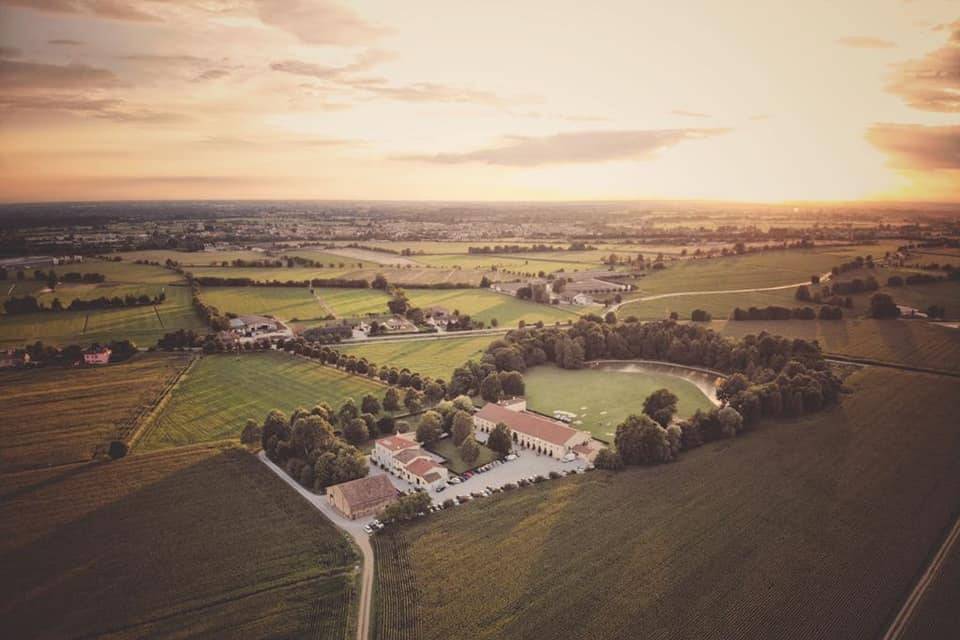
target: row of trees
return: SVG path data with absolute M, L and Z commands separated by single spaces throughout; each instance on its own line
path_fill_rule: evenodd
M 92 310 L 129 307 L 161 304 L 165 299 L 165 294 L 161 293 L 153 297 L 143 294 L 136 296 L 129 294 L 123 297 L 101 297 L 93 299 L 73 299 L 66 308 L 58 298 L 54 298 L 49 307 L 31 295 L 19 297 L 15 296 L 8 299 L 4 302 L 4 310 L 9 315 L 29 313 Z
M 737 307 L 731 312 L 730 319 L 738 321 L 767 320 L 789 320 L 793 319 L 806 320 L 839 320 L 843 318 L 843 312 L 842 308 L 830 305 L 820 307 L 818 311 L 810 307 L 803 307 L 789 308 L 777 306 L 769 306 L 760 308 L 754 307 L 745 310 Z
M 87 349 L 81 345 L 73 344 L 60 347 L 43 343 L 41 340 L 25 345 L 23 349 L 29 356 L 31 365 L 48 365 L 52 364 L 73 365 L 83 360 L 83 354 Z M 118 362 L 128 359 L 138 352 L 138 346 L 130 340 L 118 340 L 109 342 L 106 346 L 111 350 L 110 362 Z M 92 343 L 91 348 L 98 348 L 103 345 L 99 343 Z

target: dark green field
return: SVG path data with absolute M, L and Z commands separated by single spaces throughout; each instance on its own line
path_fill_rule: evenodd
M 382 640 L 459 637 L 545 639 L 700 638 L 880 638 L 954 516 L 960 500 L 960 431 L 956 427 L 960 379 L 868 368 L 847 378 L 854 393 L 845 397 L 842 406 L 803 419 L 764 424 L 750 433 L 683 454 L 679 463 L 612 474 L 604 472 L 544 483 L 470 504 L 375 537 L 378 577 L 376 636 Z
M 260 638 L 351 638 L 355 628 L 355 554 L 347 540 L 319 513 L 245 450 L 193 448 L 130 457 L 118 462 L 0 475 L 0 603 L 0 625 L 6 638 L 110 637 L 115 638 L 255 637 Z

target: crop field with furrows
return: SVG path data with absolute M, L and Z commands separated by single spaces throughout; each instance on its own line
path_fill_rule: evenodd
M 451 637 L 598 640 L 618 638 L 879 638 L 954 517 L 960 498 L 960 434 L 955 425 L 960 379 L 871 368 L 851 374 L 842 406 L 800 419 L 763 423 L 739 437 L 685 452 L 677 463 L 613 473 L 599 471 L 507 492 L 386 531 L 376 537 L 378 639 Z M 917 406 L 925 407 L 922 421 L 916 418 Z
M 347 261 L 354 264 L 361 261 L 365 267 L 374 267 L 378 265 L 399 265 L 403 266 L 416 264 L 410 258 L 387 252 L 349 247 L 339 247 L 318 249 L 306 248 L 287 250 L 283 251 L 283 256 L 296 256 L 328 263 L 337 263 Z
M 468 315 L 473 319 L 482 321 L 489 326 L 492 319 L 496 319 L 501 327 L 514 327 L 522 320 L 528 323 L 540 321 L 547 323 L 576 321 L 578 317 L 577 309 L 567 306 L 547 305 L 519 299 L 509 295 L 481 289 L 422 290 L 410 289 L 406 291 L 410 300 L 415 306 L 425 309 L 432 307 L 443 307 L 450 313 L 457 311 L 461 314 Z
M 756 322 L 717 321 L 711 322 L 711 328 L 731 337 L 738 337 L 763 331 L 788 337 L 818 340 L 823 351 L 844 356 L 869 359 L 889 363 L 960 372 L 960 330 L 923 321 L 907 320 L 881 320 L 863 319 L 846 321 L 804 321 L 800 320 Z
M 409 369 L 424 375 L 449 381 L 454 369 L 471 359 L 479 361 L 486 347 L 497 337 L 488 335 L 428 340 L 407 340 L 385 341 L 380 340 L 357 344 L 346 344 L 335 346 L 338 350 L 346 354 L 364 358 L 380 366 L 386 365 Z
M 691 291 L 716 291 L 779 286 L 809 281 L 811 275 L 822 275 L 836 265 L 849 260 L 853 257 L 836 253 L 834 248 L 774 251 L 737 256 L 675 261 L 667 264 L 667 268 L 660 271 L 648 271 L 646 276 L 637 280 L 635 284 L 641 295 Z M 868 253 L 867 247 L 857 247 Z
M 272 287 L 252 286 L 250 287 L 204 287 L 201 292 L 201 297 L 204 302 L 215 307 L 224 313 L 233 313 L 239 315 L 270 315 L 282 320 L 319 318 L 327 316 L 327 311 L 310 292 L 307 287 Z
M 457 268 L 487 272 L 501 272 L 507 274 L 536 274 L 540 272 L 550 273 L 560 271 L 571 272 L 602 268 L 600 260 L 592 261 L 579 258 L 574 252 L 564 252 L 542 253 L 536 252 L 528 255 L 518 254 L 444 254 L 417 256 L 413 257 L 418 263 L 441 267 Z M 487 276 L 497 280 L 497 273 Z
M 960 610 L 957 606 L 957 598 L 960 593 L 960 545 L 954 544 L 944 563 L 921 598 L 914 613 L 906 626 L 902 637 L 906 640 L 923 640 L 953 637 L 960 628 Z
M 96 448 L 117 437 L 122 437 L 138 415 L 150 406 L 164 387 L 188 362 L 190 356 L 183 354 L 141 354 L 126 362 L 94 368 L 70 368 L 54 367 L 0 372 L 0 413 L 5 417 L 0 422 L 0 436 L 5 444 L 0 449 L 0 473 L 12 470 L 90 460 Z
M 240 449 L 196 447 L 130 457 L 117 461 L 3 475 L 0 479 L 0 559 L 5 573 L 0 585 L 0 617 L 6 638 L 96 637 L 127 638 L 235 637 L 345 639 L 355 634 L 355 564 L 357 557 L 348 541 L 319 513 L 250 454 Z
M 680 319 L 690 319 L 692 311 L 696 309 L 706 310 L 716 319 L 727 319 L 735 307 L 746 309 L 752 306 L 763 307 L 772 305 L 792 308 L 798 306 L 817 306 L 810 303 L 803 304 L 795 300 L 795 288 L 783 289 L 785 290 L 742 293 L 717 293 L 701 295 L 682 295 L 660 298 L 653 300 L 634 300 L 623 305 L 617 312 L 619 318 L 635 317 L 641 320 L 667 319 L 672 311 L 678 313 Z
M 192 306 L 190 291 L 186 286 L 165 286 L 166 300 L 156 307 L 150 305 L 125 308 L 36 313 L 12 315 L 0 314 L 0 346 L 16 346 L 40 340 L 47 344 L 86 344 L 116 340 L 128 339 L 143 347 L 153 346 L 165 333 L 179 329 L 203 330 L 205 325 Z
M 81 273 L 99 273 L 105 275 L 107 283 L 116 284 L 154 284 L 158 285 L 184 283 L 184 277 L 173 271 L 162 267 L 150 265 L 139 265 L 124 261 L 104 261 L 92 259 L 86 259 L 83 263 L 61 265 L 54 267 L 46 267 L 41 270 L 46 272 L 52 268 L 59 274 L 74 272 Z M 33 276 L 33 270 L 27 273 L 28 278 Z
M 443 254 L 467 254 L 470 247 L 493 246 L 498 245 L 511 244 L 530 245 L 533 241 L 515 238 L 508 239 L 466 241 L 432 241 L 428 240 L 418 241 L 376 241 L 362 242 L 363 245 L 392 251 L 401 252 L 407 248 L 416 255 L 406 256 L 415 259 L 422 254 L 426 255 Z M 569 243 L 554 243 L 558 249 L 564 249 L 569 246 Z M 546 241 L 541 244 L 551 244 Z
M 279 409 L 288 414 L 298 407 L 310 408 L 321 402 L 328 402 L 336 409 L 350 396 L 359 404 L 365 394 L 370 393 L 382 399 L 386 387 L 366 378 L 350 374 L 284 353 L 267 352 L 236 355 L 223 354 L 204 357 L 194 364 L 173 390 L 159 414 L 154 417 L 138 447 L 147 450 L 239 437 L 247 419 L 254 419 L 260 424 L 270 410 Z
M 641 414 L 645 398 L 658 389 L 667 388 L 678 396 L 678 417 L 687 418 L 699 409 L 706 411 L 715 405 L 692 383 L 678 376 L 658 373 L 633 373 L 591 369 L 569 370 L 544 365 L 531 368 L 524 375 L 528 405 L 533 410 L 550 415 L 558 409 L 576 414 L 573 424 L 576 428 L 587 430 L 601 440 L 612 443 L 616 428 L 629 414 Z

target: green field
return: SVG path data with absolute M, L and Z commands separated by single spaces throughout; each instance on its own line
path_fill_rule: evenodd
M 163 264 L 169 259 L 174 261 L 185 267 L 190 266 L 205 266 L 218 265 L 225 261 L 231 262 L 237 259 L 252 261 L 257 260 L 266 260 L 279 259 L 274 256 L 267 255 L 266 252 L 247 250 L 218 251 L 214 252 L 198 251 L 193 252 L 172 250 L 138 250 L 140 251 L 121 252 L 117 254 L 122 257 L 125 262 L 132 263 L 137 260 L 144 260 Z
M 739 321 L 713 321 L 710 326 L 715 330 L 732 337 L 739 337 L 749 334 L 757 334 L 763 330 L 788 337 L 819 341 L 821 348 L 828 353 L 911 366 L 960 372 L 960 330 L 923 321 L 862 319 L 847 321 L 802 321 L 798 320 L 761 322 Z
M 81 311 L 48 312 L 12 315 L 0 315 L 0 346 L 17 345 L 40 340 L 48 344 L 88 344 L 94 342 L 108 342 L 112 340 L 129 339 L 143 347 L 152 346 L 165 333 L 179 329 L 202 330 L 206 327 L 193 308 L 189 289 L 184 286 L 166 286 L 166 301 L 157 306 L 140 306 L 128 308 Z
M 0 451 L 0 473 L 22 468 L 38 467 L 90 460 L 98 447 L 102 448 L 112 439 L 125 438 L 135 419 L 154 402 L 163 388 L 189 361 L 187 354 L 140 354 L 127 362 L 94 368 L 72 368 L 56 367 L 0 372 L 0 416 L 0 437 L 4 444 Z
M 529 408 L 551 416 L 556 409 L 578 414 L 573 426 L 589 431 L 600 440 L 612 442 L 616 428 L 629 414 L 641 414 L 645 398 L 659 388 L 668 388 L 678 396 L 678 417 L 688 417 L 698 409 L 709 410 L 714 405 L 694 384 L 678 376 L 654 373 L 631 373 L 592 369 L 566 370 L 549 364 L 529 369 L 524 375 Z
M 452 438 L 444 438 L 433 445 L 430 450 L 446 458 L 447 462 L 447 466 L 450 471 L 457 474 L 461 474 L 467 471 L 481 466 L 497 459 L 498 454 L 484 445 L 479 445 L 480 452 L 477 460 L 472 463 L 467 463 L 461 458 L 458 447 L 454 445 Z
M 390 297 L 382 291 L 374 289 L 316 288 L 315 293 L 324 307 L 330 309 L 336 316 L 341 317 L 361 316 L 369 314 L 383 314 L 388 313 L 387 303 Z
M 731 294 L 732 293 L 721 293 L 705 295 L 689 295 L 669 297 L 646 301 L 634 301 L 623 305 L 617 312 L 619 318 L 635 317 L 641 320 L 667 319 L 671 312 L 676 312 L 681 319 L 690 319 L 693 310 L 698 309 L 706 310 L 716 319 L 728 319 L 735 307 L 748 308 L 752 306 L 763 307 L 773 305 L 793 308 L 802 305 L 795 300 L 795 289 L 791 288 L 782 290 Z
M 128 457 L 118 462 L 0 475 L 0 554 L 5 572 L 0 587 L 5 638 L 63 638 L 68 637 L 153 638 L 219 637 L 228 638 L 281 638 L 304 637 L 342 639 L 355 637 L 355 554 L 349 542 L 323 516 L 245 450 L 194 448 Z
M 338 345 L 338 350 L 367 360 L 381 366 L 387 365 L 410 369 L 423 375 L 448 381 L 454 369 L 470 359 L 480 360 L 486 347 L 497 336 L 471 336 L 462 338 L 450 338 L 427 340 L 370 341 L 366 343 Z
M 380 639 L 506 638 L 592 640 L 623 638 L 751 638 L 880 637 L 960 505 L 960 432 L 955 428 L 960 379 L 869 368 L 846 379 L 852 391 L 839 407 L 798 420 L 762 424 L 742 436 L 683 453 L 678 463 L 616 473 L 600 472 L 548 482 L 489 498 L 387 531 L 374 538 L 378 570 L 376 637 Z
M 349 396 L 359 403 L 363 395 L 371 393 L 381 398 L 385 391 L 384 386 L 362 377 L 335 370 L 305 359 L 277 352 L 223 355 L 206 356 L 196 362 L 173 390 L 141 442 L 140 447 L 149 450 L 238 437 L 247 420 L 251 418 L 261 423 L 271 409 L 280 409 L 288 414 L 298 407 L 310 408 L 321 402 L 327 402 L 337 409 Z
M 410 289 L 405 291 L 413 304 L 421 308 L 436 307 L 443 307 L 450 313 L 458 311 L 462 314 L 470 315 L 473 319 L 483 321 L 488 327 L 492 319 L 496 318 L 502 327 L 515 327 L 520 320 L 530 323 L 542 320 L 547 323 L 575 321 L 578 317 L 576 313 L 568 309 L 521 300 L 511 296 L 487 290 L 479 289 L 425 290 Z
M 249 278 L 256 281 L 305 281 L 317 278 L 322 279 L 338 278 L 343 279 L 363 279 L 371 282 L 378 274 L 383 274 L 390 283 L 427 285 L 442 283 L 462 283 L 474 286 L 478 285 L 482 277 L 482 272 L 449 268 L 411 267 L 400 268 L 374 265 L 363 268 L 355 268 L 355 261 L 343 257 L 344 267 L 326 268 L 295 267 L 291 268 L 203 267 L 190 268 L 190 272 L 196 277 L 207 276 L 226 278 Z
M 204 287 L 200 294 L 204 302 L 214 306 L 224 313 L 233 313 L 239 315 L 270 315 L 282 320 L 322 318 L 327 315 L 326 311 L 310 293 L 309 289 L 302 287 Z

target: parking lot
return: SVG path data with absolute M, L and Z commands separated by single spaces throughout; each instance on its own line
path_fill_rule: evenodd
M 443 491 L 437 492 L 430 489 L 429 494 L 434 504 L 439 504 L 446 500 L 481 492 L 488 487 L 495 489 L 509 483 L 516 483 L 525 478 L 539 475 L 547 478 L 551 471 L 562 473 L 585 468 L 587 463 L 579 458 L 573 461 L 564 463 L 545 454 L 538 454 L 528 449 L 520 449 L 515 452 L 517 459 L 510 461 L 505 461 L 483 473 L 477 473 L 458 484 L 448 485 Z M 413 485 L 389 473 L 392 484 L 402 491 L 408 491 L 414 489 Z M 387 473 L 371 464 L 370 474 Z

